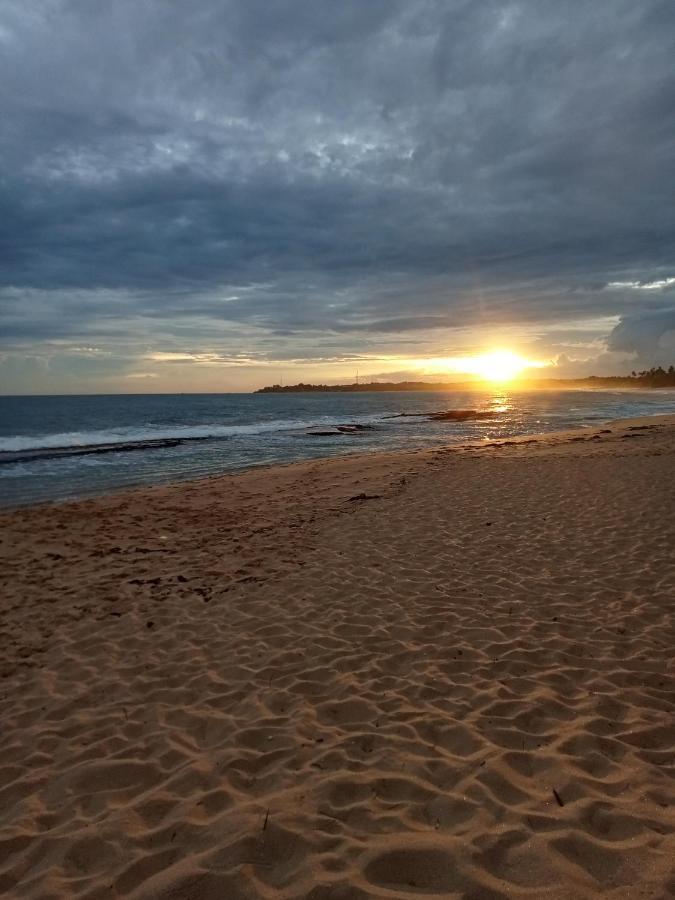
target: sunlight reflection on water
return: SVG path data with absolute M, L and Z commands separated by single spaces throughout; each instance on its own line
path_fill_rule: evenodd
M 76 456 L 0 465 L 0 505 L 17 505 L 98 493 L 132 485 L 158 483 L 232 471 L 260 465 L 372 451 L 423 448 L 469 440 L 491 439 L 567 428 L 617 418 L 675 411 L 675 392 L 522 391 L 500 388 L 455 392 L 387 392 L 245 395 L 144 395 L 97 397 L 0 397 L 0 452 L 18 448 L 90 445 L 102 441 L 140 441 L 173 438 L 173 446 L 87 456 Z M 428 421 L 425 414 L 450 409 L 481 409 L 500 414 L 493 419 L 477 421 Z M 350 423 L 367 427 L 339 433 L 335 425 Z M 318 435 L 307 433 L 312 426 L 320 426 Z

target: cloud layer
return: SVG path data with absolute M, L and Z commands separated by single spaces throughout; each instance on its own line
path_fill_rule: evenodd
M 605 349 L 617 354 L 669 353 L 658 339 L 648 347 L 644 337 L 675 310 L 675 164 L 675 8 L 671 2 L 584 4 L 546 0 L 508 3 L 485 0 L 344 0 L 340 4 L 310 0 L 204 0 L 193 6 L 178 0 L 32 0 L 5 0 L 0 11 L 0 155 L 0 286 L 6 371 L 31 369 L 28 360 L 76 359 L 123 376 L 176 361 L 151 359 L 152 354 L 205 354 L 262 365 L 280 361 L 404 357 L 467 349 L 506 336 L 545 354 L 589 355 L 615 326 Z

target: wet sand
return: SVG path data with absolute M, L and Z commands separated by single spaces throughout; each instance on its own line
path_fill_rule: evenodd
M 421 451 L 310 462 L 0 514 L 3 585 L 0 611 L 0 892 L 9 897 L 268 898 L 328 900 L 379 898 L 667 898 L 675 891 L 675 662 L 675 416 L 620 422 L 580 432 Z

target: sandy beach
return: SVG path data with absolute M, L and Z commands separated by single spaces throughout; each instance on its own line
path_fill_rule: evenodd
M 675 416 L 612 423 L 596 429 L 441 449 L 316 461 L 3 513 L 0 654 L 0 891 L 6 897 L 338 900 L 437 897 L 495 900 L 510 898 L 665 898 L 673 896 L 675 848 Z

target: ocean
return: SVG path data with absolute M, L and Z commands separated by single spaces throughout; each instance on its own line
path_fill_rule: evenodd
M 251 467 L 353 453 L 419 448 L 600 424 L 614 418 L 675 412 L 675 391 L 527 391 L 501 388 L 468 392 L 217 394 L 0 397 L 0 505 L 7 507 L 90 496 L 136 485 L 156 484 L 243 470 Z M 449 409 L 477 409 L 498 412 L 497 417 L 480 421 L 434 422 L 411 416 L 386 418 L 404 413 L 427 413 Z M 340 425 L 356 425 L 360 428 L 333 430 Z

